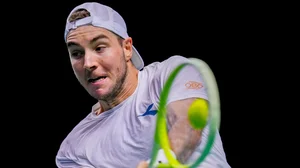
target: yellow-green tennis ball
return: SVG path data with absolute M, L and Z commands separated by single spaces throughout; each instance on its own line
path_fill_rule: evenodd
M 207 122 L 208 116 L 208 104 L 206 100 L 202 99 L 196 99 L 191 105 L 189 108 L 188 113 L 188 118 L 192 127 L 195 129 L 200 129 L 204 128 Z

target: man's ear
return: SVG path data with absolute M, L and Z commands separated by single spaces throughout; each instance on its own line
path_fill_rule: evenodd
M 132 39 L 133 38 L 129 37 L 125 39 L 124 38 L 123 44 L 123 48 L 125 56 L 125 60 L 127 61 L 131 61 L 130 60 L 132 56 L 133 51 L 132 44 Z

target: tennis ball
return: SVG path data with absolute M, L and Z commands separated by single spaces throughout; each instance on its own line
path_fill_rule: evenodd
M 188 113 L 188 118 L 191 125 L 194 129 L 201 129 L 205 127 L 208 117 L 208 104 L 206 100 L 202 99 L 196 99 L 191 105 L 189 108 Z

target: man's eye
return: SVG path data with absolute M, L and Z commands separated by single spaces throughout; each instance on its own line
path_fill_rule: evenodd
M 71 56 L 75 58 L 79 58 L 79 57 L 83 56 L 83 53 L 79 51 L 73 51 L 71 55 Z
M 105 48 L 101 46 L 102 47 L 98 46 L 100 47 L 96 47 L 96 49 L 94 49 L 98 52 L 100 52 Z

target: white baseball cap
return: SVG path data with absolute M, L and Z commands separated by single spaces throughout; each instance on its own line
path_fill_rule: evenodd
M 110 7 L 105 5 L 94 2 L 88 2 L 77 6 L 72 10 L 67 18 L 64 37 L 65 41 L 68 34 L 70 30 L 75 29 L 80 26 L 85 25 L 92 25 L 98 27 L 104 28 L 115 33 L 116 34 L 125 39 L 125 38 L 129 37 L 127 31 L 127 27 L 125 22 L 121 15 Z M 142 58 L 134 46 L 133 47 L 133 54 L 131 59 L 135 67 L 139 70 L 140 70 L 144 67 L 144 63 Z M 87 10 L 90 14 L 90 16 L 71 22 L 68 21 L 70 16 L 74 12 L 79 9 L 83 9 Z

